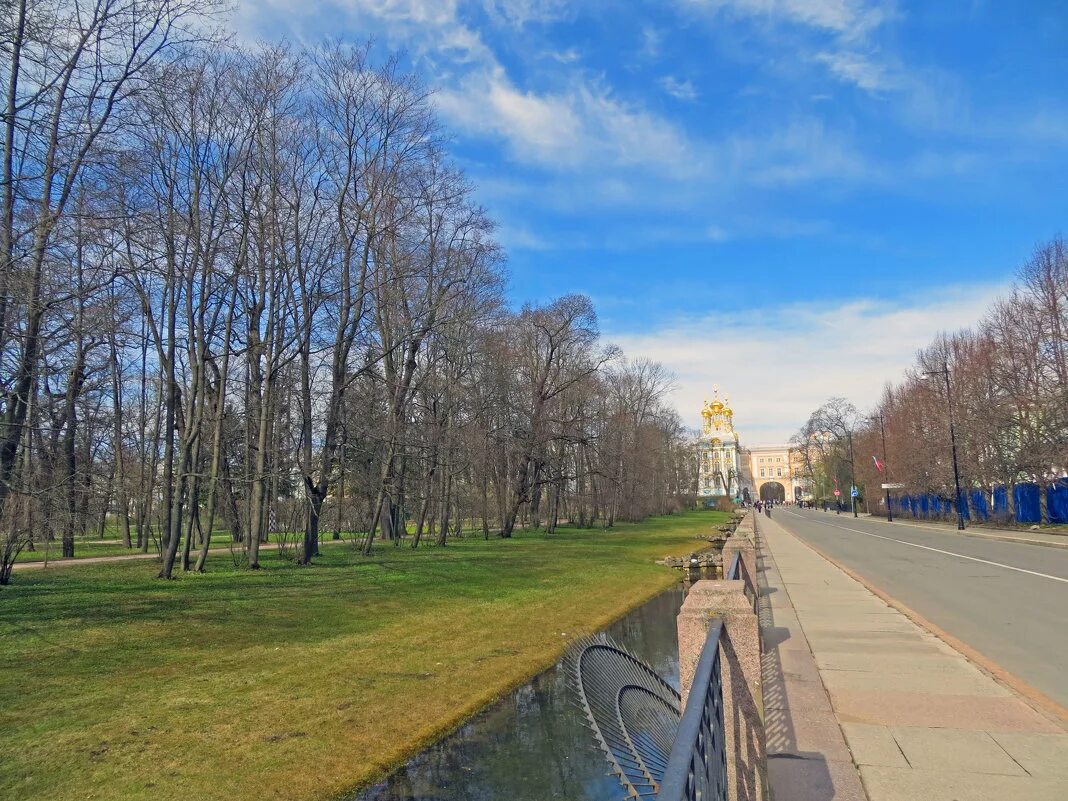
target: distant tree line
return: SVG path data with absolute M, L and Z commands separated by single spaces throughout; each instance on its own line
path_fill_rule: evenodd
M 908 492 L 928 493 L 949 501 L 955 498 L 949 423 L 952 411 L 963 493 L 976 488 L 988 494 L 998 485 L 1010 488 L 1021 482 L 1047 485 L 1068 474 L 1068 253 L 1060 236 L 1036 248 L 1030 259 L 1019 269 L 1011 292 L 995 303 L 975 327 L 941 335 L 918 354 L 914 365 L 899 384 L 889 384 L 871 414 L 862 415 L 845 399 L 833 398 L 813 413 L 794 439 L 814 479 L 836 477 L 844 488 L 853 467 L 859 483 L 869 488 L 866 496 L 870 509 L 877 510 L 880 483 L 904 483 Z M 879 471 L 874 458 L 884 461 L 884 432 L 886 471 Z M 947 367 L 950 379 L 947 396 L 944 372 Z M 852 459 L 847 447 L 852 439 Z
M 503 301 L 503 254 L 467 180 L 450 160 L 426 89 L 393 58 L 375 60 L 370 48 L 332 42 L 302 50 L 284 46 L 234 47 L 215 34 L 217 7 L 201 0 L 98 0 L 88 3 L 18 0 L 2 6 L 4 97 L 0 243 L 0 584 L 20 551 L 56 541 L 70 557 L 80 537 L 112 531 L 127 547 L 160 551 L 162 578 L 180 569 L 203 570 L 218 531 L 248 568 L 259 568 L 262 541 L 298 532 L 291 552 L 305 564 L 317 554 L 321 537 L 357 532 L 365 554 L 379 541 L 441 544 L 464 527 L 509 538 L 517 526 L 604 525 L 674 510 L 693 492 L 695 468 L 684 428 L 663 400 L 671 379 L 656 363 L 630 362 L 601 341 L 591 301 L 575 294 L 511 311 Z

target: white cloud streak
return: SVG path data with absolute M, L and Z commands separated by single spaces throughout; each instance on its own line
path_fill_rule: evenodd
M 659 82 L 664 91 L 678 100 L 690 102 L 698 99 L 698 93 L 691 81 L 679 79 L 671 75 L 663 77 Z
M 566 16 L 568 9 L 568 0 L 483 0 L 483 6 L 488 14 L 499 21 L 518 27 L 533 23 L 543 23 L 553 21 Z
M 862 39 L 894 15 L 892 4 L 872 0 L 681 0 L 682 4 L 694 10 L 716 13 L 726 12 L 738 16 L 763 18 L 772 21 L 783 21 L 828 31 L 848 40 Z
M 818 53 L 815 57 L 815 61 L 824 64 L 835 77 L 845 83 L 854 85 L 867 92 L 874 92 L 894 87 L 895 82 L 888 77 L 886 68 L 881 64 L 860 53 L 847 51 L 827 51 Z
M 636 167 L 678 179 L 691 174 L 695 160 L 694 148 L 684 133 L 668 121 L 644 109 L 619 100 L 603 87 L 585 82 L 575 82 L 568 90 L 555 93 L 525 92 L 514 85 L 500 66 L 494 66 L 471 73 L 457 85 L 439 91 L 435 96 L 437 107 L 447 120 L 468 134 L 491 135 L 504 140 L 514 157 L 523 162 L 559 171 L 579 168 Z
M 887 0 L 678 0 L 685 9 L 708 15 L 724 15 L 761 20 L 771 24 L 790 24 L 811 31 L 825 44 L 814 54 L 805 52 L 803 59 L 823 64 L 836 80 L 868 92 L 878 92 L 892 87 L 887 68 L 881 63 L 869 41 L 876 31 L 897 15 L 895 5 Z

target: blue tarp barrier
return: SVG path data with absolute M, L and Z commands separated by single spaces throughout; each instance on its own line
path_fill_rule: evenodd
M 1068 524 L 1068 477 L 1063 477 L 1047 487 L 1047 507 L 1048 521 L 1052 524 Z
M 920 505 L 920 512 L 922 516 L 926 518 L 929 515 L 930 499 L 928 495 L 925 494 L 919 497 Z
M 993 495 L 993 517 L 1008 517 L 1008 492 L 1006 486 L 1000 485 L 994 488 Z
M 989 514 L 985 492 L 980 489 L 973 489 L 971 492 L 971 506 L 978 521 L 987 521 Z
M 971 519 L 967 496 L 963 490 L 960 496 L 960 511 L 963 518 L 966 521 Z
M 1016 521 L 1020 523 L 1041 523 L 1040 494 L 1040 489 L 1038 485 L 1033 483 L 1022 483 L 1014 486 L 1013 495 L 1016 512 Z
M 943 510 L 943 504 L 941 499 L 937 496 L 931 495 L 929 498 L 930 508 L 934 516 L 941 517 Z

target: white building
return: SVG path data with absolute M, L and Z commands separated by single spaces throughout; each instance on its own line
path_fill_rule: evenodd
M 702 411 L 703 425 L 697 445 L 697 457 L 699 461 L 699 478 L 698 495 L 706 505 L 710 505 L 719 497 L 726 497 L 733 500 L 740 499 L 743 485 L 742 458 L 738 435 L 733 428 L 733 413 L 728 400 L 719 401 L 717 388 L 712 402 L 705 401 Z

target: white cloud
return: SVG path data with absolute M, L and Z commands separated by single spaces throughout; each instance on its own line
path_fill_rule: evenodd
M 407 50 L 433 68 L 434 101 L 445 120 L 463 133 L 500 138 L 517 161 L 557 172 L 595 173 L 628 168 L 677 179 L 687 176 L 697 160 L 694 146 L 680 128 L 639 104 L 619 98 L 604 82 L 568 65 L 580 58 L 575 49 L 548 54 L 563 66 L 553 89 L 535 89 L 518 86 L 480 32 L 465 21 L 461 0 L 349 0 L 344 7 L 350 25 L 376 31 L 391 48 Z M 549 21 L 572 13 L 566 0 L 483 0 L 483 7 L 496 21 L 514 26 Z M 268 0 L 272 10 L 289 15 L 298 13 L 293 0 Z M 256 6 L 245 0 L 240 13 L 247 18 L 258 12 Z
M 545 55 L 562 64 L 569 64 L 580 60 L 581 55 L 577 49 L 573 48 L 569 48 L 562 51 L 548 51 Z
M 512 226 L 509 222 L 505 222 L 496 229 L 496 238 L 504 247 L 510 251 L 526 250 L 531 251 L 543 251 L 552 249 L 554 244 L 535 233 L 525 226 L 521 225 Z
M 774 21 L 784 21 L 831 32 L 845 39 L 855 40 L 863 38 L 894 15 L 892 4 L 875 0 L 681 0 L 682 4 L 692 9 L 715 13 L 728 12 L 738 16 L 758 17 Z
M 730 14 L 734 16 L 760 19 L 772 23 L 788 23 L 808 30 L 813 35 L 800 56 L 801 60 L 821 63 L 838 80 L 870 92 L 888 89 L 893 81 L 886 66 L 875 56 L 875 49 L 869 42 L 874 33 L 897 14 L 894 5 L 887 0 L 678 0 L 691 10 L 711 14 Z
M 521 91 L 511 84 L 501 67 L 486 72 L 470 75 L 457 86 L 440 90 L 435 96 L 435 103 L 445 118 L 467 133 L 496 135 L 507 140 L 514 154 L 525 161 L 573 164 L 579 154 L 567 146 L 579 138 L 582 123 L 566 98 L 541 96 Z
M 816 118 L 801 118 L 786 123 L 783 127 L 758 135 L 735 135 L 723 145 L 724 168 L 734 170 L 738 180 L 762 186 L 788 186 L 810 181 L 831 178 L 840 182 L 851 182 L 879 178 L 878 171 L 857 148 L 852 138 L 843 133 L 828 131 L 824 123 Z
M 910 295 L 908 305 L 873 299 L 834 304 L 792 303 L 753 306 L 736 312 L 730 308 L 695 319 L 675 320 L 647 334 L 606 334 L 631 357 L 646 357 L 662 362 L 678 376 L 678 387 L 672 399 L 687 423 L 696 427 L 703 398 L 710 395 L 714 383 L 730 398 L 735 412 L 735 422 L 745 445 L 788 441 L 814 409 L 830 396 L 846 396 L 862 408 L 874 404 L 887 381 L 897 380 L 912 362 L 917 350 L 928 344 L 940 331 L 975 325 L 992 300 L 1006 288 L 998 284 L 972 287 L 944 287 L 924 293 L 924 303 Z
M 694 149 L 684 133 L 669 122 L 641 108 L 622 102 L 602 87 L 579 81 L 563 92 L 541 94 L 523 91 L 514 85 L 499 65 L 489 69 L 469 74 L 459 85 L 441 90 L 435 97 L 438 108 L 449 121 L 469 134 L 493 135 L 505 140 L 514 157 L 526 163 L 553 169 L 636 167 L 680 178 L 692 170 L 696 160 Z
M 669 75 L 664 77 L 660 81 L 661 87 L 670 95 L 681 101 L 695 101 L 698 97 L 698 93 L 690 80 L 682 80 Z
M 483 6 L 491 17 L 517 27 L 521 27 L 530 23 L 541 23 L 550 22 L 566 16 L 568 9 L 568 0 L 483 0 Z
M 966 154 L 947 162 L 935 153 L 915 163 L 880 164 L 870 159 L 870 144 L 857 138 L 849 127 L 835 129 L 816 117 L 778 116 L 745 119 L 728 129 L 685 127 L 685 114 L 672 119 L 610 86 L 607 78 L 580 67 L 577 50 L 538 50 L 524 55 L 540 61 L 526 84 L 496 54 L 511 46 L 523 57 L 526 34 L 511 24 L 479 30 L 470 21 L 467 3 L 489 3 L 490 12 L 515 25 L 574 12 L 559 2 L 531 0 L 347 0 L 331 10 L 338 29 L 373 31 L 387 50 L 406 50 L 420 66 L 434 92 L 434 103 L 449 129 L 494 155 L 498 144 L 510 174 L 509 203 L 495 212 L 519 220 L 518 206 L 584 218 L 607 209 L 641 213 L 628 218 L 626 237 L 615 231 L 599 236 L 615 242 L 656 239 L 666 225 L 702 231 L 710 217 L 723 227 L 717 239 L 745 237 L 748 226 L 739 226 L 733 212 L 766 190 L 818 183 L 824 186 L 889 185 L 914 175 L 927 180 L 940 170 L 958 172 L 968 166 Z M 817 49 L 828 65 L 872 86 L 859 63 L 843 61 L 844 37 L 874 24 L 874 6 L 853 2 L 822 0 L 811 5 L 790 0 L 676 0 L 707 8 L 730 8 L 752 14 L 776 14 L 832 34 Z M 295 20 L 302 10 L 294 0 L 264 0 L 261 6 L 242 0 L 244 16 L 272 10 Z M 696 97 L 695 87 L 675 74 L 664 78 L 661 87 L 682 100 Z M 468 163 L 479 184 L 491 188 L 501 181 L 501 168 Z M 662 51 L 663 32 L 647 25 L 641 35 L 648 56 Z M 307 9 L 325 10 L 322 0 L 309 0 Z M 516 241 L 536 246 L 530 237 L 516 237 Z M 867 52 L 860 43 L 847 52 Z
M 650 25 L 644 25 L 641 32 L 642 44 L 639 53 L 642 56 L 649 59 L 656 59 L 660 54 L 664 36 L 660 30 Z
M 893 87 L 894 83 L 889 77 L 884 66 L 857 52 L 839 51 L 835 52 L 825 51 L 815 55 L 815 61 L 824 64 L 836 78 L 846 83 L 853 84 L 866 91 L 872 92 Z

